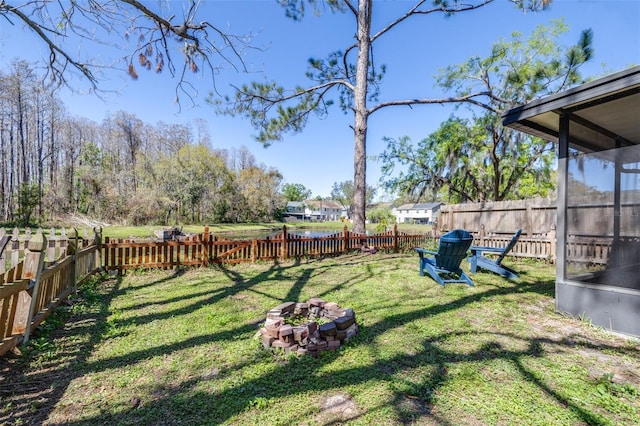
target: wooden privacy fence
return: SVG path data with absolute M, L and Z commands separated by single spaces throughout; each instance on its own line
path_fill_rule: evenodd
M 31 332 L 51 314 L 57 306 L 76 290 L 78 283 L 95 272 L 100 264 L 100 242 L 99 233 L 87 247 L 79 248 L 79 240 L 73 232 L 68 239 L 65 253 L 55 261 L 45 261 L 48 244 L 47 238 L 41 232 L 29 238 L 28 246 L 23 252 L 23 260 L 2 274 L 0 285 L 0 356 L 18 345 L 28 341 Z
M 556 224 L 556 199 L 540 198 L 536 199 L 455 204 L 442 206 L 438 214 L 437 223 L 437 229 L 442 232 L 448 230 L 459 228 L 467 230 L 475 235 L 485 230 L 494 234 L 512 234 L 518 229 L 522 229 L 524 237 L 536 237 L 548 233 Z

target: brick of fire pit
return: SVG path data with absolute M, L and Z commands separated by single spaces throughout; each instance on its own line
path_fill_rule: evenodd
M 280 327 L 284 324 L 284 322 L 282 318 L 275 319 L 273 318 L 267 318 L 265 322 L 264 329 L 265 329 L 267 334 L 272 337 L 277 338 L 279 337 L 279 331 Z
M 336 333 L 336 327 L 335 323 L 331 322 L 327 323 L 326 323 L 319 326 L 319 331 L 321 336 L 323 337 L 330 336 L 334 336 Z
M 311 321 L 313 322 L 308 322 L 306 325 L 309 331 L 309 335 L 312 335 L 318 331 L 318 324 L 319 323 Z
M 311 318 L 318 318 L 322 316 L 323 309 L 321 307 L 315 306 L 311 306 L 308 311 L 309 312 L 308 316 Z
M 310 298 L 307 303 L 311 307 L 317 306 L 318 307 L 323 308 L 325 303 L 327 303 L 323 300 L 318 298 Z
M 304 316 L 306 317 L 308 315 L 309 307 L 308 303 L 296 303 L 295 305 L 294 312 L 294 316 Z
M 293 327 L 293 337 L 294 341 L 299 342 L 301 342 L 308 337 L 309 333 L 309 329 L 307 325 L 302 325 L 304 326 L 297 326 Z
M 285 325 L 287 324 L 280 326 L 279 333 L 279 339 L 287 342 L 293 340 L 293 327 L 290 325 Z
M 328 345 L 327 341 L 322 340 L 315 343 L 309 343 L 306 348 L 310 351 L 314 351 L 326 349 Z
M 272 347 L 281 348 L 286 348 L 291 346 L 293 344 L 289 342 L 285 342 L 277 339 L 273 341 L 271 345 Z
M 355 318 L 352 316 L 342 316 L 337 318 L 332 322 L 334 322 L 338 330 L 345 330 L 355 322 Z
M 270 349 L 273 343 L 276 339 L 273 337 L 266 335 L 262 335 L 262 344 L 264 349 Z
M 343 312 L 343 310 L 339 309 L 328 310 L 323 308 L 320 314 L 321 317 L 330 320 L 332 320 L 340 316 L 342 316 Z
M 332 350 L 338 349 L 340 347 L 341 343 L 339 340 L 335 340 L 331 341 L 327 341 L 327 349 Z
M 340 308 L 338 304 L 334 302 L 326 302 L 323 306 L 324 309 L 329 310 L 339 310 Z
M 350 339 L 352 337 L 358 333 L 358 327 L 357 323 L 354 323 L 346 329 L 342 330 L 338 329 L 336 333 L 336 338 L 344 342 L 345 343 L 347 343 Z
M 292 315 L 294 311 L 295 307 L 295 302 L 286 302 L 273 308 L 267 312 L 267 318 L 287 317 Z
M 348 341 L 349 339 L 357 334 L 359 330 L 358 325 L 359 324 L 355 323 L 350 326 L 350 327 L 346 329 L 347 335 L 346 339 L 344 340 Z

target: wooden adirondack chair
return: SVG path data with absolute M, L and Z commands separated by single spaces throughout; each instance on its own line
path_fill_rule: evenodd
M 516 231 L 511 240 L 505 248 L 492 247 L 470 246 L 471 256 L 468 258 L 471 265 L 470 270 L 471 273 L 476 273 L 479 268 L 487 270 L 495 273 L 510 279 L 517 279 L 518 275 L 515 271 L 505 266 L 501 263 L 506 255 L 510 252 L 517 242 L 521 234 L 522 228 Z M 498 254 L 497 258 L 493 257 L 490 258 L 483 256 L 483 252 Z
M 473 236 L 467 231 L 460 229 L 456 229 L 445 234 L 440 237 L 438 251 L 432 251 L 421 248 L 414 248 L 420 257 L 420 276 L 424 276 L 425 271 L 439 284 L 444 286 L 447 283 L 465 283 L 470 286 L 474 286 L 473 282 L 465 272 L 460 267 L 461 261 L 467 257 L 468 250 L 473 240 Z

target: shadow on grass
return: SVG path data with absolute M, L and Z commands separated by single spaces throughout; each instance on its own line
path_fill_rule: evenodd
M 365 366 L 347 368 L 327 373 L 325 368 L 341 358 L 342 351 L 324 353 L 317 359 L 309 357 L 292 360 L 250 380 L 243 380 L 230 388 L 214 393 L 205 392 L 198 388 L 204 380 L 220 380 L 230 375 L 230 371 L 221 371 L 214 377 L 195 377 L 163 391 L 161 396 L 116 413 L 104 410 L 100 416 L 66 423 L 78 425 L 89 424 L 169 424 L 192 423 L 196 419 L 202 424 L 218 424 L 228 422 L 235 416 L 259 408 L 259 403 L 309 392 L 344 392 L 349 386 L 371 382 L 398 383 L 397 371 L 429 365 L 431 373 L 416 383 L 403 383 L 401 389 L 396 385 L 392 401 L 369 408 L 366 413 L 356 410 L 337 420 L 328 419 L 322 424 L 338 424 L 393 407 L 400 424 L 408 424 L 417 419 L 427 417 L 437 424 L 450 424 L 447 420 L 432 411 L 435 395 L 449 380 L 448 370 L 453 365 L 464 362 L 502 360 L 512 363 L 523 378 L 572 411 L 585 424 L 602 424 L 601 418 L 555 390 L 527 367 L 525 360 L 544 356 L 546 346 L 570 348 L 574 345 L 570 341 L 536 338 L 524 339 L 517 335 L 503 332 L 487 333 L 491 340 L 476 350 L 468 353 L 442 349 L 442 343 L 453 337 L 463 336 L 464 332 L 447 332 L 423 339 L 421 348 L 410 354 L 403 353 Z M 49 398 L 48 407 L 53 407 L 71 381 L 85 374 L 141 361 L 160 354 L 167 354 L 194 346 L 235 340 L 236 336 L 255 333 L 255 325 L 247 324 L 220 333 L 212 333 L 149 349 L 130 353 L 93 364 L 87 358 L 104 333 L 108 307 L 113 298 L 136 288 L 123 290 L 118 282 L 102 303 L 100 312 L 87 319 L 78 318 L 77 324 L 87 320 L 92 338 L 68 354 L 71 361 L 58 364 L 56 373 L 61 382 Z M 213 293 L 200 292 L 190 295 L 194 302 L 185 307 L 167 312 L 144 315 L 131 319 L 128 324 L 137 325 L 195 311 L 201 307 L 245 291 L 255 291 L 265 297 L 274 299 L 274 305 L 284 301 L 297 301 L 311 278 L 325 271 L 321 260 L 302 268 L 299 262 L 284 265 L 276 262 L 264 271 L 249 277 L 231 268 L 217 267 L 234 284 Z M 457 310 L 486 298 L 506 296 L 521 293 L 535 293 L 553 297 L 554 280 L 512 283 L 504 286 L 484 286 L 488 290 L 466 293 L 455 300 L 385 317 L 362 328 L 360 335 L 353 340 L 354 344 L 374 346 L 377 337 L 414 321 Z M 391 269 L 398 258 L 391 256 L 375 258 L 345 258 L 342 264 L 363 266 L 363 272 L 335 285 L 325 293 L 358 284 L 373 274 L 367 263 L 389 262 Z M 254 287 L 268 280 L 292 281 L 285 297 L 278 298 Z M 505 350 L 500 342 L 504 337 L 523 341 L 523 350 Z M 233 365 L 234 370 L 271 355 L 256 349 L 254 356 Z M 142 285 L 152 286 L 175 277 L 171 276 Z M 438 285 L 433 282 L 425 278 L 426 285 Z M 598 346 L 598 350 L 619 348 Z M 305 422 L 306 418 L 294 418 L 299 422 Z M 40 421 L 46 418 L 46 413 L 41 413 Z M 293 272 L 293 280 L 286 272 Z
M 0 424 L 41 424 L 62 396 L 72 380 L 83 376 L 86 372 L 82 367 L 87 365 L 93 349 L 101 342 L 106 326 L 110 303 L 117 294 L 123 278 L 120 277 L 102 281 L 101 296 L 91 291 L 82 295 L 83 303 L 88 305 L 87 311 L 79 314 L 72 314 L 68 317 L 58 311 L 39 327 L 43 327 L 62 316 L 66 323 L 64 327 L 51 333 L 46 342 L 39 343 L 42 328 L 36 329 L 26 347 L 21 348 L 25 353 L 21 356 L 17 356 L 0 358 L 0 371 L 9 373 L 7 382 L 1 381 L 0 392 L 4 405 L 0 410 Z M 48 344 L 51 349 L 51 356 L 47 356 L 46 349 Z M 58 348 L 62 344 L 65 350 Z M 4 410 L 10 406 L 11 410 Z
M 565 342 L 539 338 L 525 340 L 527 348 L 520 351 L 504 350 L 498 338 L 521 339 L 517 335 L 506 333 L 486 333 L 495 339 L 486 343 L 475 351 L 466 354 L 442 349 L 439 344 L 464 333 L 444 333 L 423 341 L 423 349 L 411 354 L 402 354 L 361 367 L 348 368 L 330 373 L 325 372 L 326 366 L 340 359 L 340 352 L 325 353 L 318 359 L 307 358 L 295 360 L 257 378 L 239 383 L 233 387 L 219 393 L 208 393 L 197 389 L 203 379 L 201 377 L 182 382 L 175 387 L 164 391 L 167 396 L 118 414 L 104 412 L 100 417 L 69 424 L 89 424 L 130 422 L 134 423 L 149 419 L 160 421 L 158 413 L 173 411 L 165 420 L 171 424 L 180 422 L 179 415 L 194 410 L 194 403 L 199 407 L 208 407 L 200 413 L 202 424 L 218 424 L 230 421 L 233 416 L 252 409 L 259 400 L 267 401 L 310 392 L 342 392 L 350 386 L 370 382 L 397 382 L 396 371 L 427 365 L 433 366 L 432 373 L 417 383 L 410 384 L 404 383 L 402 390 L 397 390 L 391 403 L 395 408 L 399 422 L 406 424 L 425 415 L 438 424 L 452 424 L 431 411 L 436 392 L 449 381 L 448 371 L 452 365 L 465 362 L 503 360 L 512 363 L 524 378 L 537 386 L 552 398 L 575 413 L 582 422 L 592 425 L 607 424 L 601 417 L 579 406 L 576 402 L 556 391 L 526 366 L 525 359 L 544 356 L 543 345 L 572 347 Z M 394 318 L 392 327 L 403 326 L 396 321 L 411 321 L 424 315 L 434 315 L 446 308 L 426 309 L 420 313 L 413 313 Z M 368 336 L 385 331 L 386 320 L 368 329 Z M 341 417 L 337 424 L 355 420 L 366 413 L 356 411 L 346 418 Z M 369 408 L 367 414 L 387 408 L 388 402 L 381 406 Z M 310 420 L 300 417 L 291 420 L 301 423 Z M 450 304 L 448 309 L 454 309 L 459 304 Z M 210 380 L 220 380 L 219 376 Z

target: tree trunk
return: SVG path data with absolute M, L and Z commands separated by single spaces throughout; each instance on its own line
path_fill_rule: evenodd
M 355 140 L 354 155 L 354 188 L 353 211 L 353 231 L 357 233 L 365 233 L 366 210 L 366 148 L 368 113 L 366 98 L 368 87 L 367 75 L 369 64 L 371 17 L 372 0 L 359 0 L 358 7 L 358 53 L 356 73 L 356 84 L 354 96 L 354 136 Z

